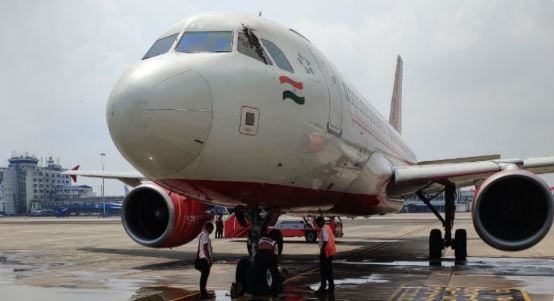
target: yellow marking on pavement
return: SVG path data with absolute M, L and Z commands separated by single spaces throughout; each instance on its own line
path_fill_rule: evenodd
M 525 290 L 516 289 L 496 288 L 473 287 L 469 288 L 465 287 L 401 287 L 393 293 L 389 299 L 389 301 L 413 301 L 420 300 L 437 301 L 441 300 L 448 301 L 469 301 L 484 300 L 507 301 L 531 301 L 531 299 Z
M 521 290 L 521 292 L 525 301 L 532 301 L 532 300 L 528 294 L 525 290 Z
M 396 289 L 391 295 L 388 300 L 389 301 L 393 300 L 402 289 L 404 287 L 400 287 Z
M 200 294 L 197 292 L 193 293 L 191 293 L 187 295 L 178 297 L 170 300 L 168 301 L 177 301 L 186 299 L 186 298 L 194 296 Z

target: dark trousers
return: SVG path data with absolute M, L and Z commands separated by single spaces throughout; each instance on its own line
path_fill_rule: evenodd
M 220 222 L 216 223 L 216 238 L 223 238 L 223 223 L 218 223 Z
M 207 293 L 206 287 L 208 278 L 210 273 L 211 266 L 209 264 L 207 259 L 203 258 L 201 258 L 199 264 L 199 271 L 201 272 L 200 283 L 200 291 L 201 295 L 206 295 Z
M 334 256 L 326 257 L 325 254 L 324 251 L 320 252 L 320 269 L 321 283 L 320 288 L 324 290 L 327 286 L 327 282 L 328 283 L 328 287 L 330 290 L 334 290 L 335 286 L 334 284 L 333 267 L 332 265 L 333 257 Z

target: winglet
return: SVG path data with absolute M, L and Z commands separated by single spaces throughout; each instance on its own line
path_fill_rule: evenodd
M 75 175 L 70 175 L 71 178 L 74 183 L 77 182 L 77 176 Z M 78 170 L 80 167 L 80 165 L 77 165 L 70 170 Z
M 401 133 L 402 127 L 402 88 L 403 66 L 403 61 L 399 54 L 397 58 L 397 64 L 396 68 L 394 85 L 393 90 L 393 94 L 391 100 L 391 104 L 389 122 L 399 133 Z

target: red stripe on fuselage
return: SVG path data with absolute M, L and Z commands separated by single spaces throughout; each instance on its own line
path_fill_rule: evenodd
M 230 207 L 243 206 L 251 207 L 262 206 L 269 208 L 280 208 L 284 210 L 298 208 L 320 208 L 324 211 L 328 211 L 336 214 L 355 215 L 369 215 L 395 211 L 400 209 L 397 205 L 388 204 L 385 199 L 374 195 L 358 194 L 333 191 L 263 183 L 228 181 L 195 180 L 177 179 L 165 179 L 154 181 L 159 185 L 165 188 L 204 202 Z
M 290 84 L 291 85 L 297 89 L 302 90 L 303 88 L 303 84 L 304 83 L 295 81 L 290 78 L 286 76 L 280 76 L 279 79 L 281 84 L 286 83 Z

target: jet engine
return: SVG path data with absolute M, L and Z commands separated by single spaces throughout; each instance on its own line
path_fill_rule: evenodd
M 192 200 L 172 192 L 170 192 L 153 183 L 147 183 L 139 186 L 130 191 L 124 200 L 122 207 L 122 220 L 124 228 L 130 237 L 136 242 L 147 247 L 160 248 L 168 248 L 180 246 L 192 240 L 200 233 L 205 222 L 211 219 L 211 214 L 207 205 L 195 200 Z
M 532 173 L 524 170 L 506 170 L 490 176 L 480 187 L 475 196 L 472 209 L 473 221 L 476 230 L 479 235 L 486 243 L 495 248 L 507 251 L 515 251 L 527 249 L 541 241 L 548 232 L 552 224 L 553 218 L 553 199 L 551 191 L 543 179 Z

